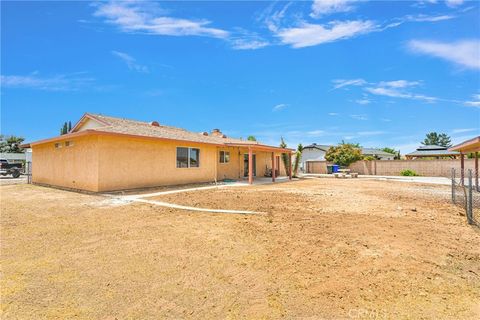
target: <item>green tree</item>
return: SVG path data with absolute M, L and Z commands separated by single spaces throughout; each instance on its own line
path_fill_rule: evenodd
M 250 141 L 257 141 L 255 136 L 251 135 L 249 136 L 248 136 L 247 140 Z
M 340 140 L 342 141 L 338 144 L 341 145 L 349 145 L 356 148 L 361 148 L 361 145 L 358 143 L 348 143 L 343 140 Z
M 346 167 L 355 162 L 359 160 L 363 159 L 360 148 L 354 146 L 350 144 L 341 144 L 338 146 L 334 146 L 329 148 L 325 155 L 325 159 L 338 165 Z
M 72 128 L 72 124 L 70 120 L 68 123 L 68 132 L 70 132 Z
M 283 161 L 287 176 L 288 175 L 290 175 L 291 167 L 290 162 L 290 158 L 288 154 L 284 153 L 282 153 L 282 161 Z M 285 142 L 283 137 L 281 137 L 281 141 L 280 146 L 282 148 L 287 148 L 287 144 Z
M 22 148 L 20 148 L 20 146 L 23 142 L 25 140 L 23 137 L 11 136 L 7 136 L 1 135 L 0 138 L 0 152 L 7 153 L 22 153 L 26 151 Z
M 295 155 L 295 159 L 293 171 L 293 175 L 296 177 L 297 176 L 299 164 L 302 156 L 303 149 L 303 145 L 300 143 L 297 148 Z
M 68 131 L 68 126 L 67 122 L 64 122 L 64 123 L 60 130 L 60 135 L 63 135 L 67 133 Z
M 445 147 L 449 147 L 453 144 L 451 144 L 451 139 L 447 134 L 443 133 L 439 134 L 436 132 L 431 132 L 427 134 L 426 133 L 426 137 L 423 142 L 420 142 L 424 145 L 437 145 Z

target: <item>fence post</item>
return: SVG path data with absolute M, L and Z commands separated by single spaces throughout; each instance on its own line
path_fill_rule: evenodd
M 472 196 L 473 196 L 472 192 L 473 188 L 472 181 L 472 171 L 470 168 L 468 171 L 468 191 L 467 210 L 467 220 L 469 224 L 473 224 L 473 205 Z
M 451 171 L 452 190 L 451 191 L 452 203 L 456 204 L 455 203 L 455 168 L 452 168 Z

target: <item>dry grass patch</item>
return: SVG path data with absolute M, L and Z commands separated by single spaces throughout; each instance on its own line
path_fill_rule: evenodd
M 337 318 L 366 312 L 390 318 L 480 318 L 480 233 L 466 224 L 458 209 L 448 203 L 448 187 L 374 181 L 317 179 L 305 181 L 241 188 L 225 188 L 167 195 L 155 199 L 179 204 L 220 209 L 241 209 L 267 212 L 268 216 L 250 216 L 191 212 L 138 203 L 112 207 L 105 198 L 28 185 L 1 186 L 1 207 L 2 319 L 75 318 L 123 319 L 128 318 L 154 319 L 163 318 L 255 318 L 304 317 Z

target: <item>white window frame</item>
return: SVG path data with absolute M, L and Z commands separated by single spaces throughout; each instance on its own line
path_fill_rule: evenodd
M 74 141 L 70 141 L 72 140 L 68 141 L 65 141 L 65 147 L 73 147 L 74 145 Z
M 63 146 L 63 142 L 58 142 L 54 144 L 55 149 L 61 149 Z
M 230 151 L 228 151 L 220 150 L 219 153 L 219 163 L 222 164 L 228 164 L 230 161 Z M 224 155 L 224 160 L 222 163 L 221 159 L 221 155 L 222 151 Z M 225 157 L 226 154 L 228 154 L 228 161 L 225 161 L 226 158 Z
M 175 165 L 177 169 L 193 169 L 200 168 L 200 157 L 201 149 L 197 147 L 178 146 L 176 148 L 176 154 Z M 178 149 L 180 148 L 184 148 L 188 150 L 187 157 L 187 167 L 178 167 L 177 163 L 178 155 Z M 198 166 L 192 167 L 190 164 L 190 162 L 191 150 L 194 149 L 198 150 Z

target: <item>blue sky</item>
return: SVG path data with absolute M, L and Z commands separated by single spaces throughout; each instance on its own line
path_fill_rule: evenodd
M 446 132 L 457 142 L 480 134 L 480 4 L 476 1 L 373 1 L 324 0 L 311 2 L 226 1 L 160 2 L 1 2 L 1 133 L 23 136 L 30 141 L 57 135 L 64 120 L 77 121 L 85 111 L 172 125 L 199 132 L 219 128 L 227 135 L 244 138 L 253 133 L 262 142 L 277 145 L 282 135 L 290 146 L 302 143 L 334 144 L 342 140 L 357 142 L 366 147 L 396 147 L 404 153 L 414 149 L 429 131 Z

